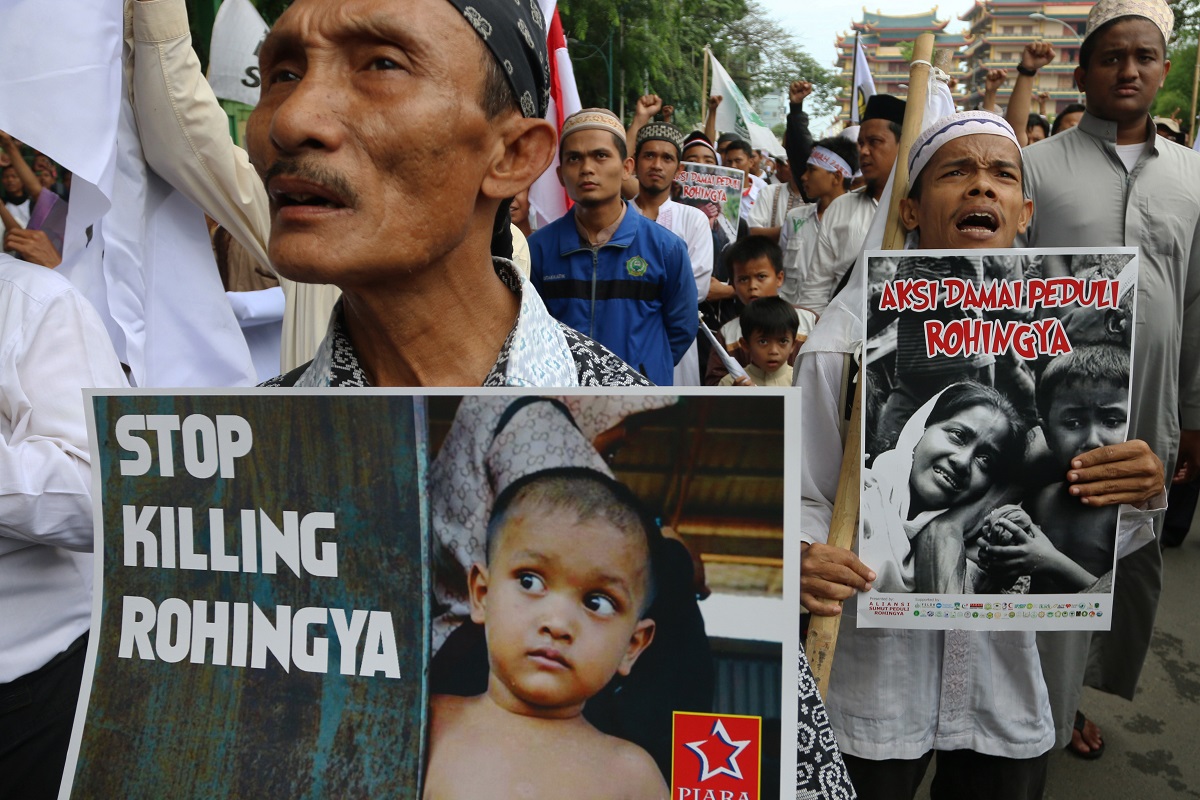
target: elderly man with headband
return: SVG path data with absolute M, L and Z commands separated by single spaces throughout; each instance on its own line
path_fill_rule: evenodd
M 626 131 L 615 114 L 607 109 L 588 108 L 566 118 L 561 133 L 559 178 L 575 205 L 564 216 L 542 228 L 530 238 L 531 280 L 555 318 L 602 343 L 657 385 L 672 385 L 674 368 L 696 338 L 698 319 L 697 286 L 685 241 L 631 208 L 621 195 L 622 184 L 631 176 L 635 163 L 627 154 Z
M 1171 66 L 1166 56 L 1175 18 L 1165 0 L 1101 0 L 1091 9 L 1074 79 L 1086 97 L 1086 111 L 1076 127 L 1026 149 L 1027 191 L 1037 207 L 1028 236 L 1030 246 L 1138 246 L 1140 255 L 1130 435 L 1146 440 L 1176 481 L 1195 480 L 1200 473 L 1200 212 L 1200 159 L 1187 149 L 1158 136 L 1149 110 Z M 1161 554 L 1158 547 L 1144 547 L 1119 561 L 1111 632 L 1090 637 L 1085 633 L 1075 634 L 1068 655 L 1076 669 L 1063 685 L 1051 687 L 1061 746 L 1078 726 L 1071 749 L 1081 755 L 1095 757 L 1104 746 L 1098 730 L 1077 713 L 1089 638 L 1094 658 L 1087 675 L 1087 684 L 1132 699 L 1150 642 L 1161 583 Z
M 853 384 L 853 354 L 866 329 L 861 314 L 866 288 L 864 275 L 854 274 L 813 331 L 796 364 L 806 433 L 802 448 L 802 604 L 815 615 L 844 615 L 826 703 L 860 798 L 912 799 L 936 750 L 937 764 L 931 791 L 932 798 L 994 798 L 998 800 L 1035 800 L 1043 796 L 1048 755 L 1056 740 L 1049 700 L 1032 632 L 1009 632 L 860 630 L 856 623 L 857 595 L 879 577 L 852 552 L 826 545 L 837 484 L 843 432 L 848 424 L 841 399 Z M 902 220 L 921 248 L 1008 248 L 1027 224 L 1032 210 L 1022 191 L 1021 153 L 1012 130 L 1002 118 L 985 112 L 964 112 L 941 119 L 921 134 L 910 152 L 911 196 L 901 205 Z M 963 534 L 956 524 L 936 525 L 942 517 L 927 526 L 917 544 L 950 545 Z M 1102 491 L 1095 481 L 1076 482 L 1086 496 Z M 944 556 L 934 549 L 930 560 Z
M 810 202 L 788 211 L 781 229 L 779 244 L 783 251 L 784 279 L 779 295 L 794 305 L 805 308 L 827 304 L 828 297 L 813 273 L 814 254 L 823 219 L 830 204 L 846 193 L 858 164 L 857 149 L 854 143 L 839 136 L 818 141 L 812 149 L 803 170 L 796 179 Z
M 491 258 L 492 233 L 510 198 L 526 187 L 550 164 L 556 143 L 553 126 L 540 118 L 548 99 L 549 75 L 543 16 L 537 2 L 416 0 L 405 4 L 366 0 L 335 4 L 298 0 L 282 15 L 261 46 L 262 96 L 246 127 L 250 157 L 261 181 L 248 174 L 244 154 L 228 142 L 227 122 L 191 56 L 182 1 L 133 2 L 134 86 L 141 130 L 155 167 L 246 243 L 261 247 L 262 183 L 270 204 L 269 258 L 278 273 L 296 282 L 337 285 L 344 293 L 312 362 L 272 383 L 276 385 L 524 385 L 633 384 L 645 380 L 597 343 L 552 319 L 539 298 L 506 260 Z M 360 64 L 354 55 L 369 46 L 373 57 Z

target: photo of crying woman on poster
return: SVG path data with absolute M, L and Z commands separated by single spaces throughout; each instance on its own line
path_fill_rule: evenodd
M 1118 548 L 1119 506 L 1089 507 L 1073 495 L 1067 476 L 1081 454 L 1126 441 L 1129 413 L 1133 305 L 1136 287 L 1136 257 L 1129 252 L 1082 253 L 1007 250 L 893 254 L 876 259 L 869 302 L 864 415 L 865 466 L 861 486 L 860 555 L 880 576 L 860 613 L 871 619 L 871 607 L 887 612 L 878 624 L 913 627 L 1100 627 L 1111 591 L 1111 575 Z M 883 600 L 905 595 L 914 606 L 901 615 Z

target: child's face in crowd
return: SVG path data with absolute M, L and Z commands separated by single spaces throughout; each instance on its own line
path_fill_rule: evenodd
M 807 164 L 801 179 L 802 187 L 806 195 L 811 199 L 821 198 L 834 194 L 842 188 L 843 180 L 840 174 L 823 169 L 812 164 Z
M 1113 385 L 1084 385 L 1067 383 L 1060 387 L 1050 406 L 1049 415 L 1043 426 L 1047 442 L 1058 461 L 1066 462 L 1083 453 L 1100 447 L 1119 443 L 1125 440 L 1128 417 L 1127 394 L 1125 388 Z
M 749 353 L 750 362 L 766 372 L 773 372 L 785 364 L 793 346 L 794 336 L 789 332 L 770 334 L 760 331 L 755 331 L 749 334 L 743 331 L 743 345 Z
M 734 265 L 734 287 L 736 295 L 743 304 L 747 304 L 753 299 L 760 297 L 776 296 L 783 282 L 783 272 L 777 272 L 770 260 L 764 255 L 746 262 Z
M 599 518 L 581 522 L 569 512 L 549 511 L 536 506 L 511 509 L 488 567 L 476 564 L 471 571 L 472 620 L 485 625 L 490 667 L 489 694 L 508 709 L 538 716 L 570 716 L 578 713 L 584 702 L 604 688 L 615 674 L 626 675 L 653 636 L 654 622 L 639 618 L 647 593 L 649 558 L 646 543 Z

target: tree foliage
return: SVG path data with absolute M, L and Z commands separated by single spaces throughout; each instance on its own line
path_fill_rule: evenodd
M 613 106 L 618 110 L 623 96 L 628 117 L 637 97 L 646 92 L 657 93 L 676 108 L 676 122 L 685 128 L 702 120 L 702 88 L 705 44 L 709 46 L 745 95 L 752 98 L 786 87 L 792 80 L 807 79 L 817 85 L 810 107 L 816 114 L 831 107 L 838 86 L 831 71 L 821 67 L 778 22 L 770 18 L 755 0 L 559 0 L 558 6 L 566 35 L 577 41 L 568 44 L 583 105 L 605 105 L 608 101 L 608 75 L 604 58 L 612 51 Z M 623 71 L 625 78 L 623 95 L 620 77 Z
M 797 78 L 814 82 L 814 95 L 805 103 L 811 113 L 820 116 L 833 110 L 839 82 L 832 71 L 821 66 L 780 23 L 768 16 L 756 0 L 559 0 L 558 7 L 568 43 L 583 106 L 603 106 L 609 103 L 609 63 L 611 59 L 612 105 L 617 110 L 623 96 L 628 117 L 639 95 L 657 93 L 676 108 L 676 122 L 686 128 L 702 120 L 704 48 L 708 44 L 746 96 L 752 99 L 787 86 Z M 251 0 L 269 25 L 274 23 L 292 0 Z
M 1177 39 L 1169 51 L 1171 68 L 1164 82 L 1163 88 L 1159 90 L 1152 108 L 1152 113 L 1156 116 L 1171 116 L 1178 110 L 1177 118 L 1188 128 L 1194 127 L 1194 123 L 1189 124 L 1188 118 L 1190 114 L 1197 49 L 1197 40 L 1195 32 L 1190 34 L 1185 30 L 1184 35 Z
M 1174 35 L 1177 40 L 1190 38 L 1194 43 L 1197 35 L 1200 31 L 1200 0 L 1168 0 L 1168 4 L 1171 8 L 1175 18 Z

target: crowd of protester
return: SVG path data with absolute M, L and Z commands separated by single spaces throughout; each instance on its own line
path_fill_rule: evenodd
M 722 97 L 711 97 L 705 128 L 688 132 L 675 125 L 669 97 L 642 96 L 628 122 L 607 108 L 583 108 L 556 127 L 545 120 L 549 67 L 538 4 L 495 0 L 462 11 L 455 0 L 422 0 L 406 11 L 420 68 L 401 101 L 389 95 L 397 61 L 379 57 L 368 88 L 318 66 L 365 34 L 311 0 L 294 2 L 261 46 L 263 93 L 246 129 L 246 152 L 229 139 L 226 118 L 186 46 L 173 52 L 153 25 L 186 32 L 184 0 L 134 1 L 133 93 L 162 89 L 178 113 L 135 96 L 148 165 L 208 214 L 215 266 L 231 292 L 283 285 L 290 315 L 317 335 L 286 349 L 280 373 L 265 386 L 796 386 L 804 396 L 802 600 L 805 614 L 846 616 L 828 694 L 800 712 L 831 725 L 846 765 L 832 780 L 866 798 L 912 798 L 936 752 L 933 797 L 1041 798 L 1049 753 L 1057 746 L 1094 759 L 1105 749 L 1101 730 L 1078 708 L 1084 682 L 1133 699 L 1152 629 L 1163 569 L 1158 545 L 1119 553 L 1112 633 L 863 632 L 853 623 L 854 598 L 878 580 L 925 586 L 962 580 L 980 564 L 961 555 L 966 497 L 945 503 L 940 522 L 898 538 L 923 563 L 954 563 L 941 571 L 864 564 L 854 553 L 826 545 L 855 365 L 853 335 L 883 318 L 860 319 L 872 278 L 855 267 L 898 157 L 905 102 L 883 94 L 870 98 L 859 125 L 815 141 L 804 106 L 813 85 L 793 81 L 784 140 L 769 153 L 714 125 Z M 988 72 L 983 108 L 938 121 L 922 132 L 900 218 L 921 249 L 1138 246 L 1142 254 L 1127 435 L 1078 446 L 1040 415 L 1031 382 L 1024 404 L 995 399 L 1006 372 L 912 358 L 903 325 L 885 396 L 874 397 L 870 471 L 912 456 L 923 431 L 973 410 L 999 422 L 996 449 L 1026 459 L 1027 432 L 1037 429 L 1056 474 L 1040 486 L 1034 519 L 1052 519 L 1057 507 L 1133 508 L 1163 544 L 1178 546 L 1191 521 L 1200 452 L 1200 163 L 1178 119 L 1148 113 L 1165 74 L 1174 16 L 1163 0 L 1101 0 L 1092 10 L 1075 77 L 1086 100 L 1047 115 L 1046 96 L 1033 97 L 1033 76 L 1058 56 L 1048 42 L 1025 46 L 1003 118 L 995 100 L 1007 72 Z M 69 685 L 80 668 L 89 617 L 77 594 L 34 626 L 17 620 L 30 601 L 10 591 L 16 571 L 41 570 L 50 581 L 71 582 L 57 556 L 91 553 L 91 501 L 80 387 L 118 387 L 126 381 L 95 313 L 54 270 L 62 262 L 72 175 L 47 155 L 0 132 L 1 322 L 0 486 L 0 532 L 0 633 L 23 637 L 20 648 L 0 647 L 0 687 L 60 697 L 47 731 L 0 709 L 0 796 L 53 797 L 75 706 Z M 676 176 L 687 162 L 739 169 L 744 181 L 736 236 L 729 236 L 709 211 L 680 202 Z M 535 229 L 528 189 L 555 161 L 571 210 Z M 1103 564 L 1072 551 L 1044 526 L 1077 570 L 1032 579 L 1075 589 L 1105 577 Z M 1102 371 L 1105 385 L 1126 382 L 1130 365 L 1104 352 L 1062 370 Z M 1082 275 L 1095 264 L 1066 260 L 1060 274 Z M 898 269 L 954 269 L 940 261 L 902 264 Z M 922 431 L 910 420 L 925 406 L 933 407 Z M 919 499 L 921 488 L 900 482 L 894 492 Z M 1034 525 L 1014 511 L 1002 525 Z

